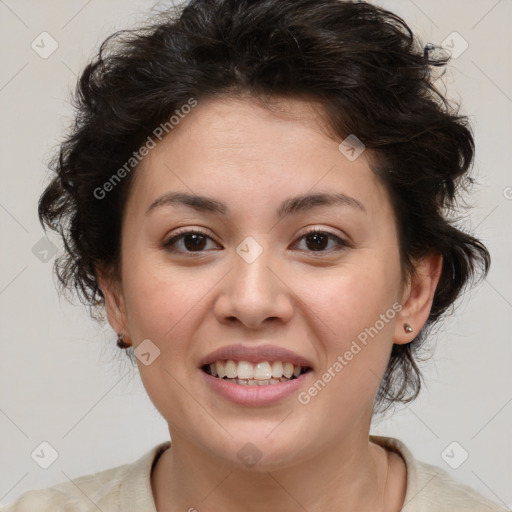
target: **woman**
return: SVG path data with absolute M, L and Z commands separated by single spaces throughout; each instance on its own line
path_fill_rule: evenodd
M 77 120 L 54 165 L 56 175 L 40 199 L 39 214 L 43 225 L 62 233 L 67 253 L 55 266 L 62 286 L 76 289 L 94 313 L 104 310 L 121 347 L 134 357 L 148 395 L 168 424 L 172 442 L 161 443 L 136 462 L 45 489 L 27 492 L 6 510 L 199 511 L 411 511 L 504 510 L 435 467 L 416 460 L 400 440 L 369 435 L 372 416 L 418 396 L 421 378 L 414 357 L 432 326 L 440 320 L 473 276 L 488 272 L 490 256 L 482 242 L 457 228 L 446 218 L 471 167 L 474 146 L 470 128 L 433 86 L 432 67 L 444 65 L 448 58 L 431 46 L 421 47 L 400 17 L 366 3 L 331 0 L 193 0 L 176 19 L 169 15 L 147 28 L 110 37 L 79 79 Z

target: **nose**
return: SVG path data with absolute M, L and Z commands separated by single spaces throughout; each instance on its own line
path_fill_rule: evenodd
M 250 329 L 260 329 L 271 323 L 287 323 L 293 315 L 293 295 L 285 276 L 277 270 L 279 266 L 273 265 L 270 257 L 265 255 L 271 251 L 265 251 L 254 261 L 249 263 L 239 256 L 235 255 L 232 269 L 220 283 L 221 288 L 213 309 L 219 322 L 232 324 L 238 323 Z

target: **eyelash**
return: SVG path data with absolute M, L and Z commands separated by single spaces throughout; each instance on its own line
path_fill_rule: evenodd
M 179 252 L 173 247 L 176 242 L 183 239 L 187 235 L 192 235 L 197 234 L 213 240 L 206 232 L 195 229 L 186 229 L 176 233 L 169 239 L 163 243 L 163 247 L 170 252 L 174 253 Z M 326 235 L 330 238 L 335 240 L 339 248 L 334 250 L 342 250 L 353 246 L 350 243 L 340 238 L 336 235 L 328 231 L 317 229 L 319 228 L 313 228 L 302 234 L 298 240 L 301 240 L 309 236 L 316 234 Z M 315 251 L 306 249 L 302 251 L 314 254 L 315 255 L 325 253 L 331 253 L 333 250 L 323 250 Z M 197 251 L 189 251 L 185 250 L 184 253 L 192 255 L 205 253 L 203 250 Z

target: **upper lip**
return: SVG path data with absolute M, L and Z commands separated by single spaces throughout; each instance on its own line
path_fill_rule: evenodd
M 212 363 L 219 360 L 226 360 L 247 361 L 253 363 L 257 363 L 263 361 L 273 362 L 275 361 L 288 362 L 305 367 L 313 368 L 310 361 L 290 350 L 277 346 L 268 344 L 264 345 L 249 346 L 239 344 L 222 347 L 206 355 L 200 362 L 199 367 Z

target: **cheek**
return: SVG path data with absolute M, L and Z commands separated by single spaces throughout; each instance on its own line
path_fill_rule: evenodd
M 304 303 L 325 325 L 325 330 L 340 341 L 356 335 L 364 328 L 374 324 L 392 305 L 398 295 L 400 275 L 397 261 L 384 260 L 372 251 L 361 251 L 340 267 L 328 272 L 324 271 L 314 272 L 300 276 L 296 286 L 300 291 L 297 295 L 303 298 Z
M 317 347 L 317 353 L 322 364 L 321 373 L 330 372 L 325 379 L 331 382 L 322 393 L 322 397 L 317 403 L 325 403 L 331 400 L 344 403 L 346 408 L 357 407 L 357 402 L 370 401 L 377 390 L 387 365 L 392 345 L 396 310 L 392 307 L 398 294 L 400 274 L 398 259 L 393 257 L 393 250 L 386 261 L 373 250 L 362 250 L 345 264 L 329 273 L 310 273 L 306 279 L 301 279 L 301 293 L 304 298 L 304 311 L 308 311 L 309 327 L 313 335 L 312 345 Z
M 320 279 L 312 274 L 301 284 L 305 311 L 309 310 L 310 328 L 313 334 L 311 344 L 320 348 L 319 354 L 322 364 L 315 381 L 302 398 L 313 415 L 321 415 L 329 404 L 336 404 L 331 413 L 338 426 L 361 413 L 362 403 L 370 409 L 387 366 L 392 345 L 392 337 L 397 310 L 393 307 L 399 284 L 399 268 L 369 254 L 359 256 L 358 264 L 347 265 Z
M 195 307 L 200 307 L 201 299 L 207 295 L 211 285 L 208 273 L 203 271 L 192 272 L 161 265 L 145 265 L 141 264 L 133 267 L 126 282 L 125 293 L 127 304 L 127 314 L 130 324 L 130 329 L 137 341 L 148 337 L 159 346 L 169 342 L 173 337 L 177 337 L 190 322 Z
M 192 278 L 189 271 L 187 276 L 175 268 L 171 272 L 169 268 L 143 266 L 142 264 L 133 268 L 125 292 L 129 325 L 135 348 L 144 340 L 149 339 L 157 348 L 150 345 L 151 362 L 146 366 L 142 360 L 136 360 L 142 382 L 148 395 L 155 406 L 165 418 L 187 417 L 188 399 L 179 382 L 196 368 L 189 365 L 191 357 L 190 345 L 197 328 L 197 320 L 194 316 L 195 308 L 201 308 L 201 301 L 211 288 L 211 283 L 207 282 L 195 273 Z

